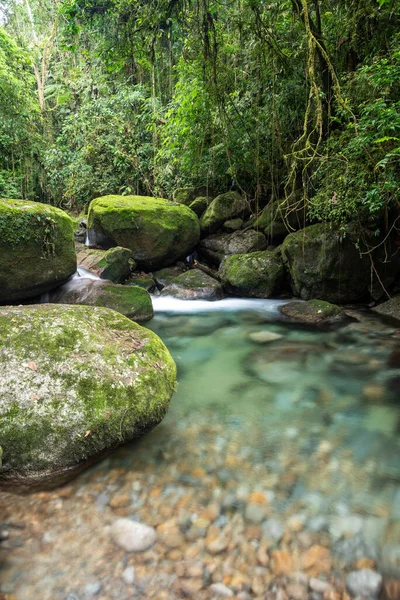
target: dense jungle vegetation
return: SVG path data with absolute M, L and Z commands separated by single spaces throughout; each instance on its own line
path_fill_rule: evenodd
M 0 196 L 36 200 L 79 211 L 97 196 L 110 193 L 126 194 L 133 193 L 170 197 L 176 187 L 208 184 L 215 192 L 235 188 L 254 200 L 256 208 L 276 199 L 286 198 L 288 208 L 306 203 L 308 221 L 330 221 L 340 225 L 356 220 L 378 233 L 396 226 L 400 195 L 400 3 L 395 0 L 7 0 L 1 4 L 2 24 L 0 31 Z

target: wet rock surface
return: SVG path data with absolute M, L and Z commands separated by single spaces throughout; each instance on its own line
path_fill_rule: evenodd
M 192 269 L 180 275 L 171 281 L 162 291 L 162 295 L 171 296 L 185 300 L 218 300 L 222 298 L 224 294 L 220 282 L 210 276 L 199 269 Z

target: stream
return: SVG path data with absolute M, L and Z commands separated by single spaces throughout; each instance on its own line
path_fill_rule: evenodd
M 218 584 L 239 598 L 287 598 L 323 600 L 322 592 L 310 592 L 309 578 L 318 578 L 326 585 L 342 591 L 346 573 L 361 566 L 375 569 L 387 578 L 400 578 L 400 330 L 370 313 L 359 313 L 357 319 L 334 332 L 296 326 L 278 320 L 278 301 L 228 299 L 217 302 L 190 302 L 160 297 L 154 299 L 155 316 L 146 326 L 161 336 L 177 363 L 179 384 L 167 416 L 157 428 L 138 441 L 125 445 L 60 489 L 20 496 L 2 492 L 0 590 L 20 600 L 61 600 L 153 598 L 218 598 Z M 112 543 L 109 527 L 120 516 L 132 518 L 157 528 L 158 542 L 148 551 L 129 555 Z

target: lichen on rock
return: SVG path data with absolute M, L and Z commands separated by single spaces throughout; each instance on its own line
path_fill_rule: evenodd
M 176 384 L 176 367 L 168 351 L 160 339 L 152 332 L 134 323 L 117 312 L 102 308 L 91 308 L 83 306 L 64 306 L 47 304 L 22 307 L 8 307 L 0 309 L 0 437 L 3 454 L 3 469 L 0 475 L 0 483 L 28 485 L 59 480 L 102 453 L 138 436 L 153 428 L 164 416 Z
M 10 303 L 27 298 L 33 297 L 56 287 L 68 279 L 76 270 L 76 257 L 74 243 L 74 226 L 72 220 L 64 211 L 51 206 L 27 200 L 20 200 L 0 199 L 0 303 Z

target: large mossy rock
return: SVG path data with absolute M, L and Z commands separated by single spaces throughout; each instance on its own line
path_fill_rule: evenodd
M 388 289 L 397 278 L 400 270 L 400 258 L 395 253 L 392 257 L 389 247 L 382 245 L 375 252 L 368 254 L 368 249 L 360 240 L 361 236 L 350 226 L 343 232 L 334 231 L 329 225 L 315 224 L 287 236 L 281 247 L 282 257 L 289 273 L 294 294 L 306 300 L 316 298 L 337 304 L 366 300 L 372 297 L 377 299 L 385 293 L 382 285 Z M 368 241 L 369 247 L 379 246 L 379 239 L 371 236 Z M 379 277 L 379 282 L 372 267 L 371 258 Z M 365 253 L 361 254 L 359 247 L 361 243 Z M 366 231 L 362 239 L 367 239 Z M 385 262 L 385 255 L 389 258 Z
M 189 206 L 196 198 L 203 197 L 214 197 L 214 192 L 210 187 L 206 186 L 200 186 L 196 187 L 192 187 L 178 188 L 173 192 L 173 201 Z
M 154 313 L 151 298 L 148 292 L 141 287 L 135 286 L 121 285 L 106 281 L 88 279 L 83 277 L 73 279 L 50 294 L 48 299 L 50 303 L 65 304 L 74 304 L 109 308 L 114 310 L 135 321 L 142 322 L 149 320 L 153 317 Z
M 166 347 L 154 333 L 107 309 L 46 304 L 21 307 L 0 308 L 0 437 L 3 454 L 3 466 L 0 475 L 0 483 L 25 486 L 60 482 L 103 453 L 150 430 L 161 421 L 167 410 L 175 385 L 176 372 L 175 365 Z
M 345 324 L 349 319 L 342 309 L 337 305 L 317 299 L 313 299 L 308 301 L 295 301 L 279 306 L 278 310 L 292 322 L 308 325 L 327 326 Z
M 199 249 L 202 256 L 206 260 L 218 266 L 226 256 L 237 254 L 245 254 L 253 252 L 265 250 L 267 247 L 267 242 L 266 238 L 261 232 L 257 232 L 253 230 L 239 231 L 230 234 L 215 234 L 203 239 L 200 243 Z
M 246 254 L 239 254 L 228 257 L 220 264 L 219 274 L 224 288 L 229 292 L 240 296 L 260 298 L 269 298 L 279 294 L 284 278 L 284 269 L 279 251 L 263 251 Z
M 72 220 L 64 211 L 51 206 L 26 200 L 18 200 L 0 199 L 0 304 L 10 303 L 39 295 L 56 287 L 66 281 L 76 270 L 76 257 L 74 243 L 74 226 Z
M 194 269 L 186 272 L 175 278 L 170 284 L 163 288 L 161 294 L 167 296 L 173 296 L 185 300 L 218 300 L 223 298 L 223 289 L 220 282 L 210 276 L 199 269 Z
M 146 270 L 158 269 L 172 264 L 190 254 L 199 241 L 200 231 L 198 218 L 194 212 L 187 207 L 177 203 L 162 199 L 140 196 L 106 196 L 94 199 L 90 205 L 88 218 L 89 238 L 91 244 L 107 247 L 115 245 L 130 249 L 139 268 Z
M 197 197 L 194 201 L 189 204 L 189 208 L 193 211 L 199 216 L 197 217 L 201 217 L 202 215 L 211 203 L 213 199 L 211 196 L 199 196 L 201 197 Z
M 204 235 L 214 233 L 228 220 L 238 217 L 242 217 L 248 213 L 249 209 L 247 201 L 236 192 L 232 191 L 220 195 L 215 198 L 208 207 L 200 219 L 201 229 Z
M 120 283 L 126 280 L 130 275 L 132 270 L 134 270 L 136 265 L 133 259 L 131 250 L 126 248 L 118 247 L 114 247 L 106 251 L 91 249 L 85 249 L 77 254 L 78 265 L 85 268 L 94 273 L 102 279 L 109 280 L 116 283 Z
M 281 241 L 290 233 L 304 227 L 305 221 L 305 213 L 304 204 L 300 199 L 295 199 L 290 202 L 284 199 L 271 202 L 264 208 L 260 215 L 251 225 L 254 229 L 263 231 L 270 242 L 277 242 Z

